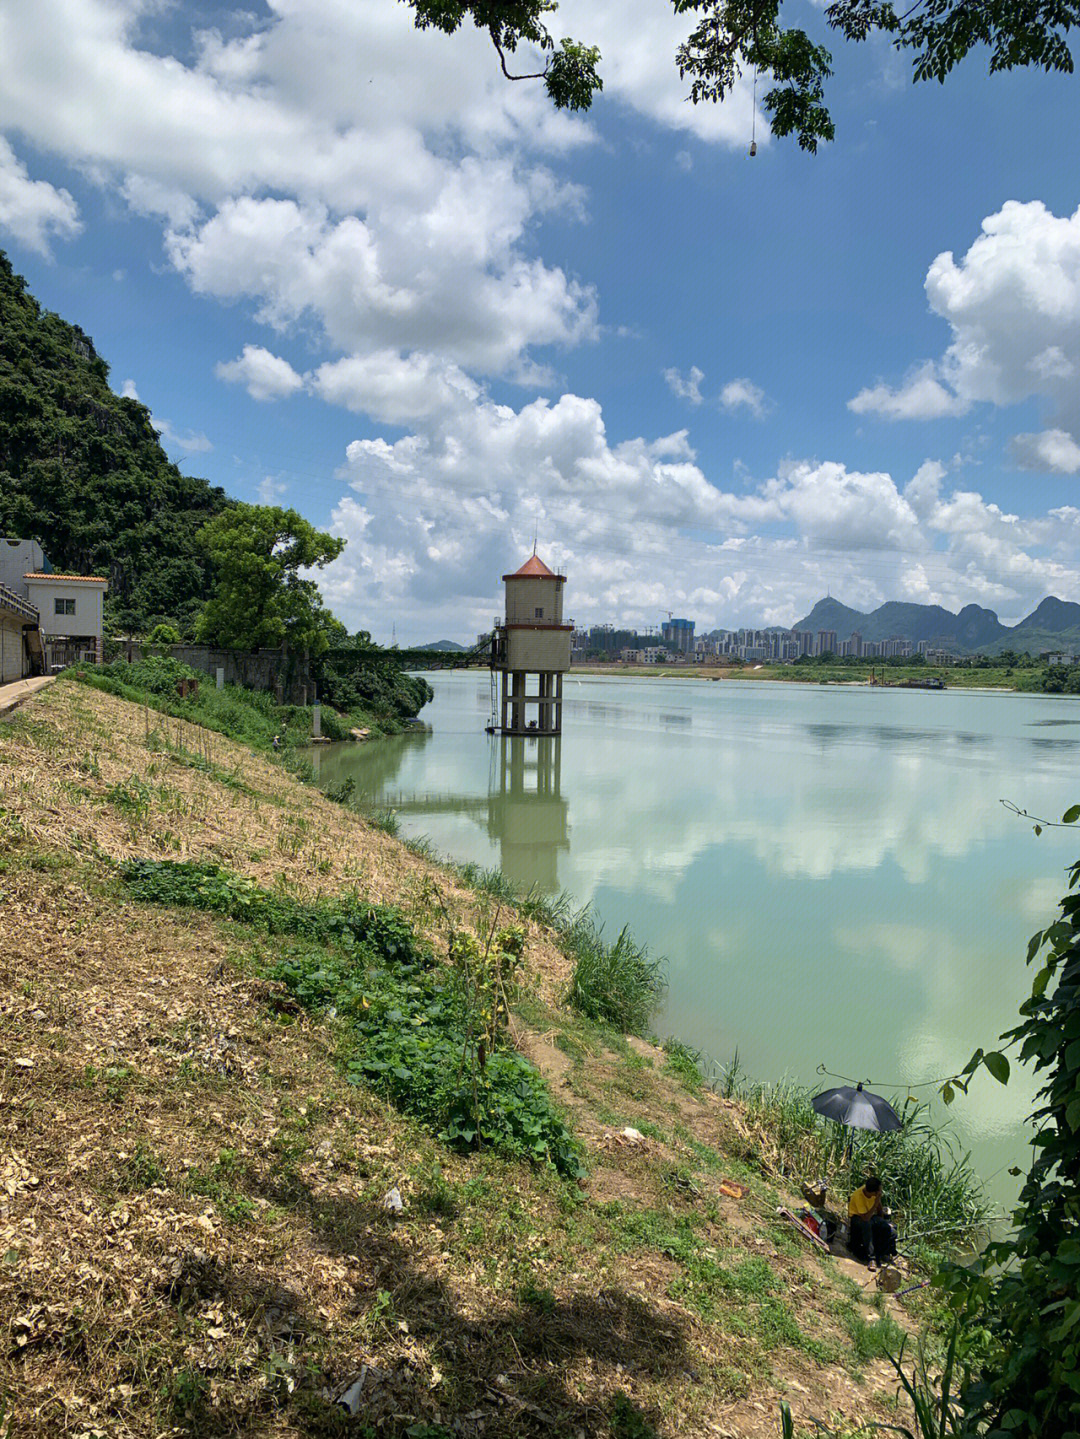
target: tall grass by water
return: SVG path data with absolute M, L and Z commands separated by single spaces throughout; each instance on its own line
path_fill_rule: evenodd
M 521 915 L 553 930 L 565 955 L 575 964 L 565 1001 L 593 1022 L 610 1025 L 624 1033 L 646 1035 L 666 988 L 666 961 L 636 941 L 625 925 L 611 944 L 604 938 L 603 927 L 590 906 L 575 909 L 572 898 L 564 891 L 549 896 L 536 886 L 524 893 L 498 869 L 467 863 L 454 867 L 460 878 L 472 889 L 516 907 Z
M 613 1025 L 626 1033 L 644 1034 L 666 988 L 663 960 L 651 955 L 646 947 L 637 943 L 625 925 L 612 945 L 605 942 L 602 929 L 591 910 L 584 910 L 559 934 L 564 952 L 576 962 L 567 998 L 571 1005 L 592 1020 Z

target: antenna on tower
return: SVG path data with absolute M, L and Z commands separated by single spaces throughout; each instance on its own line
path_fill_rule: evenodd
M 536 556 L 538 544 L 538 518 L 534 520 L 534 539 L 533 556 Z

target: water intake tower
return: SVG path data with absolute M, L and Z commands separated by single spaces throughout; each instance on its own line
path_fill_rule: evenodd
M 561 734 L 563 675 L 570 667 L 573 624 L 563 622 L 563 592 L 567 576 L 553 573 L 534 553 L 516 572 L 502 576 L 505 584 L 505 620 L 495 626 L 491 655 L 492 672 L 501 674 L 500 730 L 505 735 L 554 735 Z M 530 677 L 535 676 L 535 688 L 530 687 Z

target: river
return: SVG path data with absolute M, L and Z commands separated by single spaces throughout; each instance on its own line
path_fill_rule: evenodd
M 818 1064 L 889 1093 L 950 1073 L 1014 1022 L 1027 983 L 1026 942 L 1054 913 L 1077 842 L 1076 831 L 1034 830 L 999 801 L 1054 819 L 1080 797 L 1080 702 L 1056 697 L 691 679 L 568 675 L 562 739 L 508 739 L 484 734 L 490 710 L 488 674 L 471 671 L 431 674 L 436 699 L 424 710 L 425 729 L 367 745 L 328 746 L 315 754 L 323 785 L 352 776 L 363 802 L 396 809 L 404 838 L 425 835 L 448 858 L 497 866 L 521 885 L 565 890 L 594 906 L 612 939 L 623 924 L 669 962 L 669 993 L 655 1024 L 725 1064 L 737 1049 L 745 1075 L 818 1082 Z M 1007 1167 L 1028 1162 L 1025 1125 L 1036 1085 L 1023 1071 L 1004 1089 L 983 1073 L 952 1109 L 950 1122 L 999 1204 L 1017 1193 Z

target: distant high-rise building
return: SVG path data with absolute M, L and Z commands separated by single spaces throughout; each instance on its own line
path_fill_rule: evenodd
M 837 654 L 837 632 L 823 630 L 816 633 L 814 641 L 813 655 L 819 655 L 830 653 Z
M 665 643 L 671 645 L 680 653 L 693 655 L 694 646 L 694 637 L 695 621 L 683 618 L 671 618 L 662 625 L 662 637 Z

